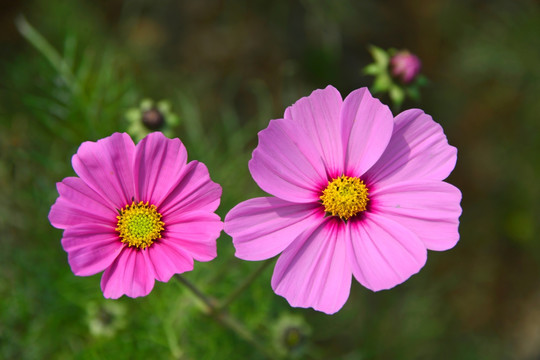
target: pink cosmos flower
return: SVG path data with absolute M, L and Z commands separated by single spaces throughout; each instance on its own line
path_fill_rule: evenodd
M 214 212 L 220 203 L 221 187 L 210 179 L 206 166 L 196 161 L 187 162 L 187 151 L 179 139 L 168 139 L 162 133 L 154 132 L 135 145 L 129 135 L 117 133 L 96 142 L 84 142 L 72 159 L 72 166 L 79 177 L 69 177 L 57 184 L 59 196 L 51 208 L 49 218 L 52 225 L 63 230 L 62 246 L 68 254 L 68 260 L 74 275 L 87 276 L 104 271 L 101 281 L 101 287 L 105 298 L 118 298 L 124 294 L 130 297 L 146 296 L 152 289 L 156 279 L 166 283 L 174 273 L 182 273 L 193 269 L 193 260 L 210 261 L 216 257 L 216 240 L 222 229 L 220 218 Z
M 443 181 L 455 167 L 457 150 L 449 145 L 441 127 L 419 109 L 406 110 L 394 118 L 388 107 L 373 98 L 366 88 L 354 91 L 343 100 L 336 88 L 330 86 L 298 101 L 286 110 L 283 119 L 272 120 L 267 128 L 259 132 L 259 143 L 249 163 L 250 172 L 259 186 L 273 196 L 250 199 L 235 206 L 226 216 L 224 230 L 233 237 L 237 257 L 253 261 L 267 259 L 281 253 L 274 270 L 271 284 L 276 293 L 286 298 L 292 306 L 313 308 L 330 314 L 339 310 L 349 297 L 352 275 L 364 286 L 374 291 L 391 288 L 403 282 L 422 268 L 426 261 L 427 249 L 440 251 L 452 248 L 459 239 L 458 228 L 461 194 L 457 188 Z
M 397 78 L 401 79 L 403 83 L 407 84 L 413 81 L 420 72 L 422 65 L 420 59 L 415 55 L 406 50 L 403 50 L 396 53 L 390 60 L 390 64 L 392 75 Z

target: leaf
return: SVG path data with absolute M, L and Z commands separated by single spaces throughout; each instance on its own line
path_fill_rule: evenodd
M 415 85 L 413 85 L 406 88 L 406 92 L 409 97 L 415 101 L 419 101 L 420 99 L 420 93 L 419 88 Z
M 399 108 L 403 102 L 405 98 L 405 91 L 399 86 L 394 84 L 394 85 L 390 87 L 389 94 L 390 99 L 393 103 L 394 107 Z
M 377 64 L 376 63 L 372 63 L 363 68 L 362 72 L 367 75 L 377 75 L 381 73 L 383 69 Z
M 371 89 L 374 93 L 380 92 L 384 92 L 388 91 L 392 84 L 392 81 L 388 74 L 384 73 L 377 76 L 374 81 L 373 85 Z
M 383 68 L 387 67 L 389 63 L 390 58 L 387 52 L 381 48 L 377 47 L 378 46 L 370 45 L 369 50 L 374 59 L 376 64 L 380 65 Z

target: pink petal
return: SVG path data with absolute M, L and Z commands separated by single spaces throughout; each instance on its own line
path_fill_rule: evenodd
M 352 221 L 348 223 L 349 235 L 347 241 L 347 249 L 354 276 L 364 286 L 374 291 L 391 288 L 403 282 L 416 273 L 424 266 L 427 258 L 427 251 L 424 245 L 416 235 L 401 225 L 380 215 L 372 213 L 367 213 L 361 221 Z
M 143 254 L 146 250 L 138 250 L 135 248 L 125 247 L 109 268 L 107 268 L 103 274 L 101 281 L 101 288 L 105 298 L 109 298 L 116 299 L 125 294 L 126 295 L 133 298 L 148 295 L 152 289 L 155 281 L 152 264 L 147 259 L 147 255 Z
M 164 216 L 169 213 L 201 210 L 211 212 L 215 211 L 219 205 L 222 188 L 211 180 L 207 169 L 205 165 L 196 161 L 190 161 L 187 165 L 180 180 L 162 202 L 158 208 L 159 212 Z
M 285 297 L 291 306 L 300 307 L 311 307 L 316 310 L 331 314 L 337 312 L 345 303 L 349 295 L 351 283 L 351 270 L 347 256 L 344 223 L 332 218 L 327 218 L 328 220 L 316 228 L 305 232 L 286 249 L 277 261 L 272 279 L 272 287 L 277 294 Z
M 135 190 L 133 176 L 133 162 L 135 151 L 135 146 L 131 138 L 126 134 L 116 133 L 108 137 L 94 142 L 84 142 L 73 157 L 72 162 L 73 167 L 78 176 L 91 188 L 98 193 L 114 207 L 119 209 L 132 202 L 132 199 L 135 195 Z
M 307 202 L 318 201 L 320 188 L 327 184 L 327 177 L 324 165 L 321 159 L 321 154 L 315 150 L 311 141 L 301 128 L 300 124 L 287 119 L 272 120 L 267 128 L 259 133 L 259 143 L 249 163 L 249 169 L 254 179 L 261 188 L 268 193 L 282 199 L 294 202 Z
M 74 177 L 69 177 L 57 184 L 57 189 L 60 195 L 52 206 L 48 216 L 49 220 L 54 227 L 63 229 L 80 224 L 116 224 L 116 220 L 117 213 L 113 207 L 97 193 L 85 184 L 81 179 Z
M 223 224 L 218 215 L 204 211 L 196 211 L 194 212 L 182 213 L 174 214 L 168 217 L 164 217 L 165 228 L 163 244 L 173 244 L 178 248 L 187 253 L 193 258 L 199 261 L 209 261 L 213 259 L 217 256 L 216 240 L 219 236 L 223 228 Z
M 301 133 L 296 134 L 295 142 L 301 139 L 308 140 L 312 142 L 317 153 L 322 159 L 328 174 L 338 176 L 342 174 L 344 163 L 344 143 L 342 143 L 341 132 L 340 114 L 343 101 L 341 95 L 338 90 L 331 86 L 328 86 L 324 89 L 319 89 L 314 91 L 307 97 L 303 97 L 291 106 L 286 109 L 284 117 L 286 120 L 293 121 L 300 127 Z
M 455 167 L 457 156 L 457 149 L 449 144 L 441 126 L 432 120 L 431 116 L 418 109 L 412 109 L 400 113 L 395 119 L 394 132 L 386 150 L 379 160 L 368 172 L 367 176 L 371 182 L 380 185 L 390 184 L 395 182 L 419 179 L 426 180 L 444 180 Z
M 378 160 L 385 150 L 389 143 L 394 125 L 393 120 L 393 116 L 388 106 L 384 105 L 377 99 L 372 97 L 367 88 L 361 88 L 348 95 L 344 102 L 341 116 L 343 124 L 343 129 L 342 134 L 344 143 L 347 147 L 346 166 L 346 174 L 350 176 L 359 176 L 363 174 Z
M 186 166 L 187 156 L 187 152 L 184 146 L 179 139 L 168 139 L 160 132 L 154 132 L 145 137 L 136 147 L 134 174 L 137 198 L 139 201 L 148 201 L 158 207 L 161 202 L 177 183 L 182 173 Z
M 64 249 L 68 254 L 68 261 L 74 274 L 80 276 L 86 276 L 93 275 L 102 271 L 109 267 L 123 249 L 123 245 L 112 227 L 103 225 L 93 224 L 82 225 L 70 227 L 64 231 L 63 237 L 61 242 Z
M 303 231 L 315 228 L 323 221 L 324 213 L 320 204 L 300 204 L 292 203 L 273 197 L 251 199 L 243 202 L 234 207 L 227 215 L 225 221 L 225 232 L 231 236 L 236 250 L 235 256 L 245 260 L 261 260 L 270 258 L 280 253 L 292 243 Z
M 163 282 L 167 282 L 175 274 L 193 270 L 193 258 L 181 249 L 175 246 L 172 246 L 165 240 L 155 243 L 145 251 L 142 251 L 143 255 L 147 258 L 147 263 L 153 265 L 153 271 L 156 279 Z
M 458 227 L 459 225 L 461 193 L 457 188 L 450 184 L 440 181 L 412 181 L 394 184 L 373 192 L 371 209 L 389 219 L 394 220 L 413 232 L 420 238 L 428 249 L 441 251 L 452 248 L 459 239 Z

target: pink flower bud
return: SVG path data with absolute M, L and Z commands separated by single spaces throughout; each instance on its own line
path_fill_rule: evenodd
M 420 72 L 421 68 L 421 62 L 419 58 L 415 55 L 406 50 L 398 51 L 391 59 L 390 64 L 392 76 L 400 79 L 403 83 L 407 84 L 413 81 Z

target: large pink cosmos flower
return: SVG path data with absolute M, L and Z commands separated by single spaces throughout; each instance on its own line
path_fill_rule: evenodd
M 459 239 L 458 228 L 461 194 L 457 188 L 443 181 L 455 167 L 457 150 L 449 145 L 441 127 L 419 109 L 406 110 L 394 118 L 388 107 L 373 98 L 366 88 L 354 91 L 344 100 L 335 88 L 330 86 L 298 101 L 286 110 L 283 119 L 272 120 L 267 128 L 259 132 L 259 143 L 249 164 L 250 172 L 259 186 L 274 197 L 255 198 L 240 203 L 226 215 L 224 231 L 232 236 L 237 258 L 248 260 L 263 260 L 282 253 L 276 264 L 271 282 L 275 293 L 285 297 L 292 306 L 309 307 L 331 314 L 339 310 L 349 297 L 352 275 L 364 286 L 374 291 L 391 288 L 418 272 L 426 262 L 427 249 L 440 251 L 452 248 Z
M 136 147 L 129 135 L 117 133 L 96 142 L 84 142 L 72 159 L 73 168 L 79 177 L 69 177 L 57 184 L 59 195 L 49 214 L 51 225 L 64 230 L 62 244 L 73 272 L 80 276 L 88 276 L 104 271 L 101 281 L 101 287 L 105 298 L 118 298 L 124 294 L 131 297 L 145 296 L 153 289 L 155 279 L 166 282 L 176 273 L 182 273 L 193 269 L 193 260 L 210 261 L 216 257 L 216 240 L 222 229 L 220 218 L 214 212 L 220 203 L 221 187 L 210 179 L 206 166 L 196 161 L 187 162 L 187 151 L 179 139 L 169 139 L 158 132 L 146 136 Z

